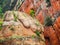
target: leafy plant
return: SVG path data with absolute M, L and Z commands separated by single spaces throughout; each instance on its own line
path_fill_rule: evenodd
M 13 9 L 15 6 L 17 2 L 17 0 L 1 0 L 0 3 L 0 5 L 3 9 L 2 8 L 3 12 L 4 12 L 8 10 L 13 10 Z
M 4 42 L 5 40 L 6 39 L 2 38 L 0 39 L 0 43 Z
M 3 22 L 1 20 L 0 22 L 0 29 L 1 31 L 2 27 Z
M 0 13 L 2 13 L 2 7 L 0 7 Z
M 30 11 L 30 14 L 33 18 L 35 16 L 35 12 L 32 8 Z
M 37 19 L 35 23 L 37 26 L 40 26 L 40 23 Z
M 14 15 L 14 21 L 17 21 L 17 17 L 18 16 Z
M 0 7 L 0 31 L 2 28 L 3 20 L 2 22 L 3 16 L 2 7 Z
M 40 33 L 37 29 L 35 32 L 37 36 L 40 36 Z
M 50 16 L 46 16 L 45 21 L 45 26 L 49 26 L 53 25 L 53 22 L 51 17 Z
M 18 18 L 14 12 L 13 10 L 14 17 L 14 21 L 17 21 Z
M 52 6 L 51 5 L 51 4 L 50 0 L 46 0 L 47 6 L 48 7 Z
M 0 7 L 0 18 L 3 18 L 3 14 L 2 7 Z
M 32 36 L 33 40 L 35 37 L 33 34 Z

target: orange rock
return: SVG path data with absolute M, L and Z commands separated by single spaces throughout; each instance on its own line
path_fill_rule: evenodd
M 58 17 L 55 22 L 53 26 L 53 27 L 55 30 L 57 36 L 60 42 L 60 17 Z
M 53 45 L 59 45 L 59 42 L 55 32 L 52 27 L 45 27 L 44 33 L 45 37 L 48 37 L 50 41 L 50 44 Z
M 60 0 L 51 0 L 51 4 L 54 10 L 56 11 L 60 10 L 59 6 L 60 8 Z
M 44 22 L 44 17 L 42 13 L 42 10 L 36 17 L 40 22 L 42 25 Z

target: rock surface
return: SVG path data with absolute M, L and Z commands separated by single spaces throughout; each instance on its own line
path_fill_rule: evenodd
M 45 45 L 45 41 L 43 33 L 44 31 L 43 27 L 39 22 L 37 19 L 33 18 L 27 14 L 23 12 L 15 11 L 7 11 L 5 14 L 4 18 L 3 27 L 1 31 L 0 32 L 0 44 L 3 45 Z

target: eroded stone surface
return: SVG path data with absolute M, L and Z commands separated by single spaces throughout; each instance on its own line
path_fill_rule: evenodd
M 32 17 L 22 12 L 19 12 L 19 11 L 8 11 L 5 13 L 5 19 L 4 18 L 3 29 L 1 30 L 1 35 L 0 36 L 1 38 L 0 38 L 2 43 L 2 45 L 6 44 L 5 45 L 45 45 L 45 39 L 44 38 L 43 32 L 44 32 L 43 26 L 38 21 L 37 19 L 32 18 Z M 39 36 L 35 33 L 36 31 L 41 32 L 39 33 Z M 13 16 L 13 19 L 12 19 L 12 16 Z M 11 15 L 11 16 L 8 16 Z M 11 20 L 10 17 L 11 17 Z M 7 20 L 7 19 L 9 19 Z M 11 13 L 11 14 L 10 13 Z M 15 18 L 16 18 L 16 19 Z M 1 36 L 2 35 L 2 36 Z M 3 40 L 2 40 L 3 39 Z

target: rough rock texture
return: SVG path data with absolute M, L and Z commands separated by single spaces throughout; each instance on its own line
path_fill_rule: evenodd
M 30 16 L 22 12 L 16 11 L 7 11 L 4 16 L 3 28 L 2 29 L 0 32 L 0 45 L 45 45 L 45 41 L 43 33 L 44 31 L 43 27 L 39 22 L 37 19 L 33 18 Z

